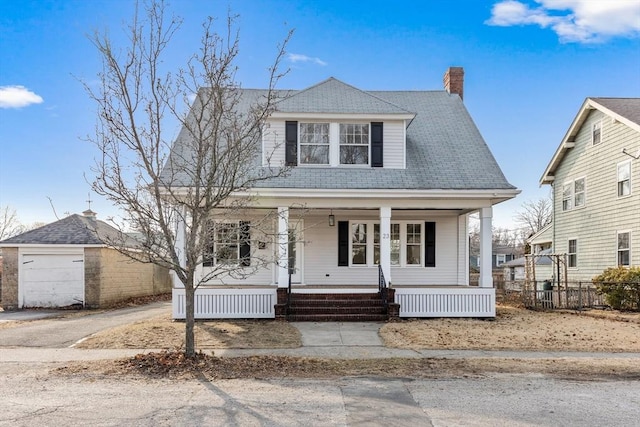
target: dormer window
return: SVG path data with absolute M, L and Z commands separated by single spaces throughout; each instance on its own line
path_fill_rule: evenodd
M 300 164 L 319 165 L 328 165 L 330 162 L 329 158 L 330 150 L 330 136 L 329 131 L 330 127 L 330 123 L 300 123 Z
M 340 164 L 347 165 L 369 165 L 369 124 L 340 124 Z

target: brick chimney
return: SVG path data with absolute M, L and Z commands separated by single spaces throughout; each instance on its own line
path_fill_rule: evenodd
M 461 67 L 449 67 L 444 75 L 443 80 L 444 87 L 447 92 L 451 94 L 458 94 L 462 100 L 463 99 L 464 77 L 464 69 Z

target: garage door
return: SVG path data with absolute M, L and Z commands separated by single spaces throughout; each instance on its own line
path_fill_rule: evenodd
M 76 254 L 24 254 L 21 259 L 20 284 L 20 299 L 22 307 L 61 307 L 84 302 L 84 262 L 82 253 Z

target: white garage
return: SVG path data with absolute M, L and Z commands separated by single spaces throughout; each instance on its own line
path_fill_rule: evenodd
M 19 307 L 60 307 L 78 304 L 84 305 L 84 250 L 66 253 L 60 250 L 55 253 L 32 253 L 26 252 L 20 254 L 19 265 L 20 272 L 19 301 Z

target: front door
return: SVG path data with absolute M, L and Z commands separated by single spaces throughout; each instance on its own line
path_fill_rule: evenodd
M 289 237 L 289 245 L 288 249 L 289 257 L 289 267 L 291 275 L 291 279 L 292 283 L 302 283 L 303 253 L 303 249 L 302 228 L 302 220 L 295 221 L 290 221 L 288 233 Z

